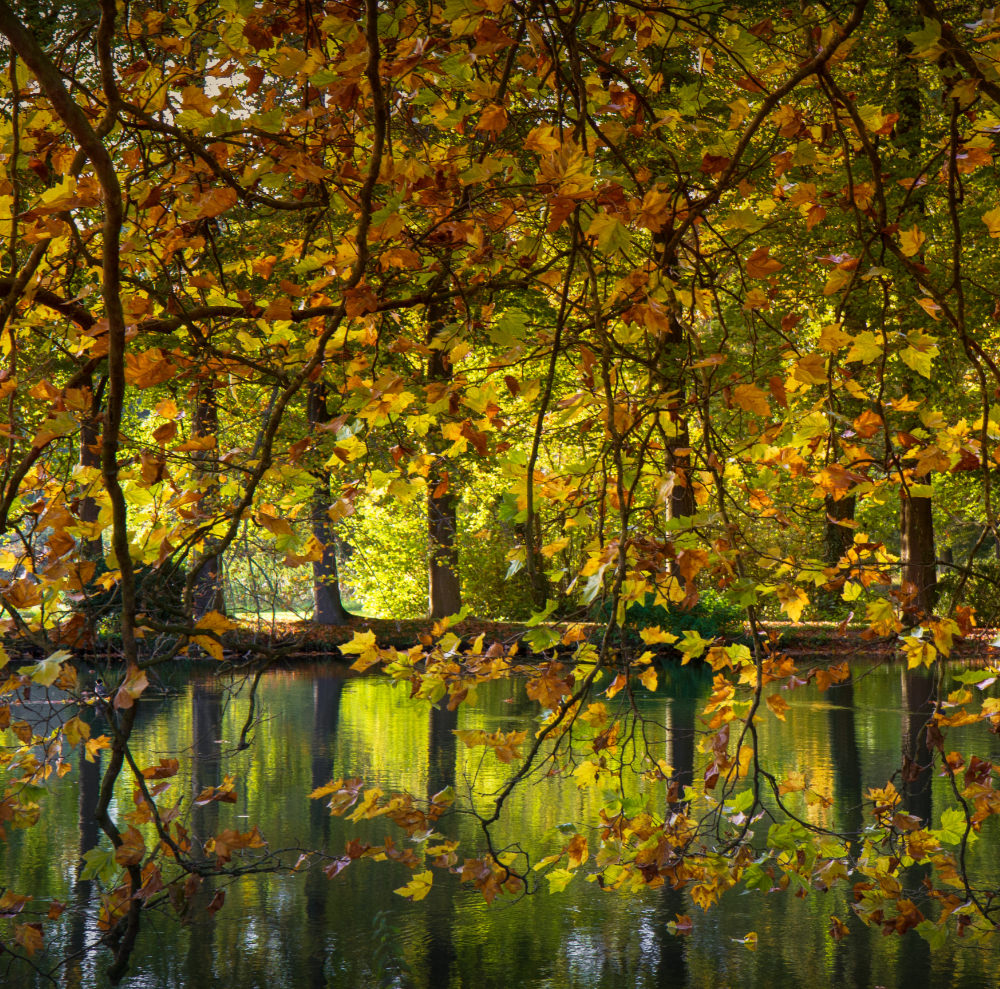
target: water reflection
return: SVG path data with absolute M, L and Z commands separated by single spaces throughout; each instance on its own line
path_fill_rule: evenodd
M 204 788 L 219 784 L 221 775 L 221 741 L 224 695 L 218 684 L 210 681 L 193 684 L 190 693 L 192 736 L 191 759 L 191 776 L 192 794 L 197 796 Z M 186 971 L 202 973 L 203 986 L 219 985 L 214 946 L 216 932 L 215 912 L 208 910 L 216 893 L 211 882 L 202 882 L 187 904 L 189 930 Z M 203 854 L 206 841 L 218 832 L 220 804 L 212 801 L 193 808 L 190 819 L 191 842 L 201 846 Z
M 683 891 L 666 888 L 628 896 L 602 891 L 579 874 L 564 892 L 552 895 L 545 889 L 514 904 L 487 906 L 477 892 L 438 870 L 428 899 L 413 905 L 392 893 L 412 877 L 403 865 L 358 860 L 331 881 L 316 867 L 299 874 L 251 876 L 225 887 L 226 903 L 214 916 L 204 912 L 218 889 L 201 888 L 186 919 L 164 911 L 147 917 L 129 985 L 152 989 L 223 985 L 237 989 L 289 989 L 388 984 L 417 989 L 621 987 L 692 989 L 730 984 L 751 987 L 929 986 L 980 987 L 1000 980 L 998 959 L 955 943 L 933 953 L 916 933 L 886 939 L 853 919 L 850 892 L 840 889 L 802 899 L 786 894 L 728 893 L 719 909 L 702 914 Z M 207 683 L 190 684 L 181 695 L 142 706 L 136 756 L 141 767 L 177 753 L 183 766 L 172 792 L 186 797 L 235 773 L 238 803 L 208 803 L 189 812 L 191 836 L 201 843 L 227 827 L 245 831 L 256 822 L 274 850 L 287 847 L 290 864 L 301 848 L 341 856 L 348 837 L 379 844 L 392 830 L 383 819 L 353 823 L 329 816 L 321 801 L 308 801 L 308 792 L 341 775 L 362 775 L 368 787 L 405 788 L 429 797 L 450 786 L 489 792 L 510 772 L 494 757 L 456 743 L 455 728 L 537 729 L 536 712 L 519 683 L 486 685 L 475 707 L 452 712 L 417 702 L 377 679 L 344 679 L 328 669 L 268 674 L 259 685 L 263 718 L 251 749 L 234 751 L 248 706 L 245 689 L 234 697 Z M 947 782 L 927 772 L 926 725 L 931 684 L 919 673 L 884 667 L 821 695 L 813 686 L 790 692 L 787 722 L 766 718 L 760 729 L 765 761 L 774 772 L 807 771 L 812 785 L 833 798 L 832 808 L 803 811 L 855 840 L 871 820 L 863 799 L 868 787 L 883 786 L 899 765 L 901 748 L 910 753 L 913 769 L 900 785 L 909 812 L 928 819 L 947 802 Z M 46 830 L 16 831 L 0 849 L 0 883 L 68 902 L 57 950 L 77 951 L 97 937 L 83 919 L 92 914 L 97 890 L 79 879 L 79 859 L 100 839 L 91 815 L 100 779 L 100 765 L 82 760 L 73 775 L 46 798 Z M 688 667 L 664 674 L 660 691 L 639 700 L 650 725 L 661 725 L 657 750 L 673 768 L 673 791 L 664 786 L 646 791 L 662 810 L 679 805 L 686 787 L 698 790 L 703 763 L 701 710 L 711 688 L 711 675 Z M 497 833 L 498 843 L 519 842 L 536 858 L 565 846 L 562 823 L 595 820 L 601 793 L 542 778 L 511 795 Z M 476 819 L 456 814 L 439 820 L 437 831 L 460 842 L 459 859 L 482 848 Z M 995 885 L 1000 878 L 1000 849 L 992 826 L 974 849 L 978 869 Z M 58 973 L 65 986 L 103 986 L 94 959 Z M 980 725 L 955 732 L 956 747 L 997 750 Z M 672 936 L 665 926 L 680 913 L 693 917 L 691 937 Z M 852 935 L 837 944 L 827 934 L 831 914 L 847 921 Z M 118 808 L 131 807 L 131 787 L 124 782 L 116 797 Z M 756 954 L 741 941 L 750 930 L 759 934 Z M 923 876 L 912 869 L 905 883 L 916 888 Z
M 315 676 L 312 689 L 313 723 L 310 780 L 312 790 L 334 778 L 334 751 L 344 680 L 327 672 L 318 672 Z M 327 985 L 328 932 L 329 926 L 327 906 L 330 896 L 330 883 L 320 868 L 314 867 L 307 872 L 304 883 L 306 924 L 305 939 L 305 985 L 312 989 L 324 989 Z M 330 839 L 330 816 L 321 801 L 309 801 L 309 846 L 324 853 L 328 850 Z
M 855 713 L 855 685 L 852 679 L 832 686 L 827 690 L 830 748 L 834 769 L 833 806 L 838 811 L 834 826 L 848 839 L 852 849 L 856 849 L 865 824 L 863 802 L 863 776 L 860 747 L 858 743 Z M 839 918 L 849 923 L 851 934 L 849 941 L 835 946 L 832 961 L 832 977 L 835 985 L 866 986 L 871 984 L 871 931 L 849 913 Z
M 84 985 L 86 978 L 92 978 L 92 960 L 84 956 L 89 933 L 92 937 L 96 932 L 87 930 L 87 919 L 92 916 L 97 893 L 95 881 L 81 878 L 85 863 L 84 856 L 99 844 L 100 831 L 95 815 L 99 797 L 101 778 L 101 752 L 97 753 L 91 762 L 82 750 L 78 756 L 78 783 L 79 793 L 78 808 L 79 858 L 72 889 L 68 938 L 70 960 L 66 972 L 66 985 L 75 989 Z M 91 709 L 81 716 L 91 727 L 93 732 L 95 719 Z

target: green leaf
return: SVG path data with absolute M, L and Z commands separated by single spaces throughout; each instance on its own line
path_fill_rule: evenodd
M 924 58 L 931 58 L 936 57 L 940 50 L 941 26 L 939 22 L 925 17 L 923 28 L 914 32 L 908 33 L 904 36 L 913 44 L 914 55 Z
M 859 360 L 864 364 L 870 364 L 881 356 L 883 348 L 872 331 L 865 330 L 855 336 L 850 350 L 847 355 L 847 361 L 855 361 Z
M 617 218 L 604 213 L 598 213 L 594 217 L 587 229 L 588 237 L 595 238 L 599 249 L 609 253 L 620 251 L 627 251 L 631 244 L 631 236 L 627 228 Z
M 533 613 L 526 623 L 530 627 L 538 626 L 546 622 L 556 609 L 558 605 L 557 600 L 551 599 L 546 602 L 547 603 L 542 611 Z
M 560 634 L 556 631 L 545 627 L 532 628 L 523 636 L 524 640 L 536 651 L 540 652 L 552 647 L 560 642 L 561 638 Z
M 954 676 L 954 678 L 960 682 L 969 685 L 978 684 L 985 680 L 996 678 L 997 674 L 995 671 L 988 669 L 980 669 L 976 670 L 968 670 Z
M 118 874 L 120 867 L 116 860 L 113 848 L 107 848 L 95 847 L 84 853 L 83 858 L 85 864 L 80 874 L 81 880 L 98 879 L 105 885 L 111 885 Z
M 748 788 L 737 795 L 733 798 L 727 801 L 726 806 L 731 813 L 743 813 L 750 809 L 754 802 L 754 791 Z
M 948 808 L 942 812 L 940 828 L 932 833 L 944 844 L 956 845 L 960 843 L 966 829 L 966 821 L 963 811 L 959 808 Z M 973 837 L 972 832 L 969 839 Z
M 562 868 L 557 868 L 548 873 L 546 877 L 550 885 L 550 892 L 554 893 L 563 891 L 569 883 L 574 878 L 575 872 Z
M 710 645 L 712 640 L 703 639 L 698 631 L 694 630 L 683 630 L 683 637 L 680 642 L 676 644 L 674 648 L 683 653 L 690 659 L 700 657 Z
M 948 932 L 946 928 L 940 927 L 930 920 L 925 920 L 918 924 L 915 929 L 917 933 L 927 941 L 932 950 L 943 949 L 948 939 Z

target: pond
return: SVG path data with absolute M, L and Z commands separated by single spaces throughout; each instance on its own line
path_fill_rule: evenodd
M 853 917 L 848 888 L 799 897 L 793 892 L 727 892 L 718 907 L 703 913 L 684 892 L 662 889 L 630 894 L 603 891 L 581 870 L 562 892 L 551 893 L 546 882 L 532 895 L 486 903 L 478 890 L 439 869 L 427 899 L 414 904 L 395 894 L 414 874 L 400 863 L 357 860 L 331 880 L 319 869 L 247 876 L 226 884 L 223 907 L 182 924 L 168 907 L 147 912 L 125 986 L 247 989 L 375 986 L 452 987 L 675 987 L 976 986 L 1000 983 L 1000 954 L 957 938 L 933 949 L 914 931 L 888 938 Z M 270 848 L 294 864 L 298 850 L 319 849 L 340 857 L 348 837 L 381 842 L 390 829 L 382 820 L 351 822 L 332 816 L 309 792 L 339 775 L 362 776 L 366 785 L 430 795 L 450 785 L 461 795 L 474 787 L 480 807 L 511 770 L 481 748 L 466 748 L 453 731 L 468 728 L 536 730 L 538 710 L 517 680 L 489 684 L 456 713 L 432 709 L 379 677 L 345 677 L 335 670 L 314 668 L 268 673 L 257 691 L 262 718 L 250 749 L 235 751 L 248 706 L 248 684 L 223 691 L 207 681 L 189 683 L 177 694 L 142 702 L 134 752 L 141 767 L 175 755 L 182 765 L 170 792 L 187 797 L 233 773 L 238 799 L 193 809 L 186 822 L 196 837 L 258 825 Z M 853 682 L 821 693 L 812 684 L 790 693 L 786 720 L 761 720 L 761 752 L 774 771 L 801 770 L 833 803 L 808 809 L 815 822 L 853 833 L 866 826 L 864 794 L 896 773 L 904 740 L 922 723 L 931 681 L 920 671 L 864 664 L 855 667 Z M 0 848 L 0 883 L 42 899 L 56 897 L 68 907 L 53 929 L 41 965 L 96 941 L 96 883 L 78 880 L 81 855 L 99 843 L 99 832 L 88 816 L 99 786 L 99 766 L 82 760 L 65 779 L 49 784 L 40 827 L 12 832 Z M 517 841 L 536 858 L 561 849 L 580 822 L 595 822 L 601 794 L 566 780 L 540 778 L 516 789 L 504 807 L 499 840 Z M 668 670 L 642 702 L 644 715 L 666 727 L 661 754 L 689 782 L 695 778 L 702 727 L 698 714 L 711 690 L 711 672 L 686 666 Z M 920 778 L 909 786 L 907 808 L 936 822 L 947 800 L 945 779 Z M 106 952 L 95 952 L 58 970 L 55 982 L 68 986 L 105 986 Z M 993 818 L 973 848 L 976 876 L 1000 888 L 1000 844 Z M 954 730 L 948 745 L 1000 758 L 998 738 L 977 725 Z M 459 852 L 482 848 L 477 821 L 470 815 L 443 817 L 438 830 L 462 841 Z M 10 986 L 52 985 L 24 968 L 7 972 Z M 666 926 L 680 914 L 692 917 L 691 934 L 671 934 Z M 845 921 L 851 934 L 836 942 L 828 933 L 831 915 Z M 116 796 L 119 811 L 132 807 L 131 787 L 124 782 Z M 209 905 L 218 891 L 205 886 L 197 897 Z

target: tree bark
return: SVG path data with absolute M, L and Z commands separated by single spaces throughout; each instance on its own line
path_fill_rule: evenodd
M 900 533 L 903 590 L 911 595 L 912 606 L 927 614 L 932 612 L 936 601 L 937 589 L 935 538 L 930 498 L 920 497 L 909 497 L 904 490 L 901 494 Z M 929 475 L 916 480 L 925 484 L 929 479 Z
M 192 600 L 195 617 L 201 617 L 210 611 L 225 612 L 220 557 L 212 553 L 218 539 L 210 535 L 205 537 L 203 555 L 210 555 L 208 563 L 201 567 L 192 591 Z M 209 380 L 202 383 L 196 397 L 193 424 L 194 437 L 216 436 L 218 428 L 218 408 L 214 381 Z M 210 468 L 205 464 L 207 452 L 194 453 L 195 458 L 204 463 L 205 482 L 209 487 L 202 499 L 208 515 L 212 514 L 214 499 L 213 495 L 214 479 L 210 474 Z
M 824 562 L 834 567 L 854 543 L 853 528 L 839 523 L 854 520 L 857 499 L 853 496 L 836 499 L 830 495 L 826 495 L 824 499 L 825 518 L 824 539 Z
M 458 552 L 456 544 L 457 520 L 457 502 L 450 490 L 436 497 L 432 492 L 428 495 L 428 553 L 429 575 L 429 603 L 430 617 L 436 619 L 454 614 L 461 609 L 461 589 L 457 571 L 458 565 Z M 434 470 L 429 477 L 429 487 L 440 481 L 443 470 Z
M 451 477 L 440 457 L 436 457 L 428 475 L 428 567 L 429 613 L 431 618 L 438 619 L 457 613 L 461 608 L 461 587 L 458 573 L 457 524 L 457 499 L 453 491 Z M 428 314 L 427 342 L 431 347 L 427 365 L 428 383 L 452 381 L 452 372 L 447 353 L 443 346 L 444 312 L 441 306 L 432 306 Z M 430 443 L 441 442 L 435 430 Z
M 340 589 L 335 536 L 329 514 L 330 504 L 330 473 L 323 468 L 312 472 L 316 480 L 311 503 L 311 522 L 312 534 L 323 547 L 323 556 L 312 563 L 314 608 L 313 622 L 324 625 L 343 625 L 349 621 L 350 615 L 343 606 Z M 325 387 L 321 381 L 310 386 L 308 401 L 308 411 L 310 431 L 314 431 L 317 424 L 329 419 Z
M 669 330 L 658 342 L 656 358 L 656 371 L 657 383 L 663 393 L 667 395 L 670 432 L 663 430 L 667 468 L 673 473 L 673 483 L 665 505 L 667 522 L 682 518 L 689 518 L 695 514 L 696 507 L 691 478 L 690 434 L 685 409 L 687 399 L 685 375 L 686 333 L 678 315 L 678 304 L 671 289 Z M 672 229 L 668 227 L 652 236 L 658 264 L 665 277 L 673 282 L 680 274 L 676 248 L 670 248 Z M 674 567 L 674 575 L 680 580 L 679 572 Z
M 905 488 L 901 493 L 900 532 L 900 556 L 903 599 L 916 612 L 929 614 L 933 611 L 937 594 L 936 558 L 932 503 L 931 498 L 911 496 Z M 905 35 L 905 31 L 916 31 L 922 24 L 914 7 L 903 0 L 888 0 L 887 9 L 897 25 L 895 80 L 895 108 L 899 116 L 895 132 L 895 144 L 908 155 L 915 168 L 921 152 L 922 113 L 919 69 L 916 60 L 912 58 L 913 44 Z M 913 476 L 910 484 L 929 485 L 931 477 L 927 474 Z M 911 379 L 909 391 L 919 397 L 919 381 Z M 916 206 L 922 212 L 923 203 L 920 192 L 916 190 L 914 198 Z

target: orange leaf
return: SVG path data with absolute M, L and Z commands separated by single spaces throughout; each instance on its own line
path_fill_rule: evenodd
M 752 278 L 764 278 L 780 270 L 784 267 L 783 263 L 769 256 L 769 248 L 761 245 L 747 258 L 746 265 L 747 274 Z

